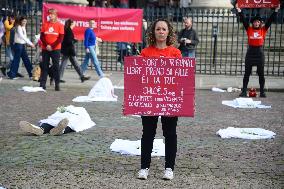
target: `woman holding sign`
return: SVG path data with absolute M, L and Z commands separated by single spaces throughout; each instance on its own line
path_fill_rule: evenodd
M 158 57 L 181 58 L 182 56 L 180 50 L 172 46 L 175 42 L 175 36 L 173 26 L 165 19 L 159 19 L 153 22 L 147 33 L 147 41 L 149 46 L 141 51 L 141 56 L 146 57 Z M 177 149 L 177 140 L 176 129 L 178 117 L 173 117 L 161 116 L 162 127 L 163 131 L 163 135 L 165 138 L 165 169 L 163 179 L 170 180 L 174 178 L 173 170 L 174 170 L 175 161 Z M 158 116 L 141 116 L 142 118 L 143 132 L 141 142 L 141 169 L 138 174 L 138 179 L 147 179 L 149 172 L 150 165 L 151 161 L 151 154 L 153 147 L 153 142 L 155 137 L 158 120 Z
M 264 62 L 265 58 L 264 57 L 263 46 L 266 33 L 272 22 L 276 13 L 280 9 L 280 5 L 276 8 L 274 12 L 269 18 L 264 25 L 263 23 L 262 25 L 262 21 L 261 17 L 257 16 L 251 19 L 252 25 L 248 25 L 250 24 L 244 19 L 244 16 L 237 4 L 236 3 L 236 8 L 240 17 L 241 21 L 242 21 L 247 33 L 248 39 L 248 48 L 247 53 L 245 59 L 245 72 L 243 80 L 243 86 L 241 94 L 238 96 L 243 97 L 247 97 L 247 87 L 252 69 L 253 66 L 257 66 L 257 73 L 259 77 L 260 93 L 260 97 L 266 97 L 266 95 L 264 91 L 265 80 L 264 75 Z

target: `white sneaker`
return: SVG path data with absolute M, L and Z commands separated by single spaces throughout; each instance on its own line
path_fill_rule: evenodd
M 138 178 L 141 179 L 146 180 L 148 176 L 149 172 L 149 169 L 147 168 L 145 169 L 141 169 L 138 173 Z
M 41 134 L 42 136 L 44 132 L 42 128 L 41 130 L 41 128 L 26 121 L 20 121 L 19 123 L 20 129 L 26 132 L 34 134 L 40 136 Z
M 174 174 L 171 168 L 166 168 L 164 172 L 164 174 L 163 179 L 166 180 L 172 180 L 174 178 Z
M 66 118 L 65 118 L 61 120 L 56 127 L 55 127 L 50 130 L 50 134 L 54 136 L 58 136 L 63 134 L 65 129 L 67 126 L 69 122 L 70 121 Z

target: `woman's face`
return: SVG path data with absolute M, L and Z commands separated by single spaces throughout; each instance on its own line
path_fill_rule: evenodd
M 28 19 L 23 19 L 21 22 L 21 26 L 26 26 L 27 20 Z
M 70 26 L 70 27 L 72 30 L 75 26 L 75 22 L 72 22 Z
M 164 21 L 159 21 L 156 23 L 155 30 L 155 36 L 156 42 L 166 42 L 169 32 L 169 29 L 167 23 Z
M 255 28 L 259 28 L 261 25 L 261 21 L 257 20 L 256 19 L 253 23 L 253 27 Z

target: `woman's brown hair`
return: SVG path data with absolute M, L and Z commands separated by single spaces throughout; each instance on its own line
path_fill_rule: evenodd
M 153 22 L 149 28 L 148 29 L 146 35 L 146 39 L 149 46 L 154 46 L 156 44 L 155 31 L 156 24 L 161 21 L 166 22 L 166 23 L 168 27 L 169 32 L 167 37 L 166 44 L 169 46 L 175 44 L 176 40 L 175 32 L 173 27 L 170 22 L 166 19 L 160 18 Z

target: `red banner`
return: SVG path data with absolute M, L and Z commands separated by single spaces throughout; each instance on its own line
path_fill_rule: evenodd
M 194 100 L 195 90 L 195 75 L 194 71 L 195 65 L 195 59 L 189 58 L 156 58 L 134 57 L 125 57 L 124 78 L 124 115 L 143 115 L 160 116 L 160 115 L 167 116 L 177 116 L 194 117 L 194 108 L 195 104 Z
M 239 8 L 274 8 L 278 7 L 279 3 L 279 0 L 238 0 L 238 4 Z
M 94 19 L 96 23 L 95 29 L 94 30 L 97 36 L 101 38 L 105 41 L 118 42 L 141 42 L 142 36 L 142 27 L 143 9 L 129 9 L 107 8 L 85 7 L 59 4 L 43 3 L 43 17 L 42 19 L 44 23 L 48 18 L 47 11 L 51 8 L 55 8 L 58 12 L 58 18 L 60 22 L 64 23 L 69 18 L 75 21 L 76 25 L 73 31 L 77 40 L 84 40 L 84 32 L 89 26 L 89 20 Z

